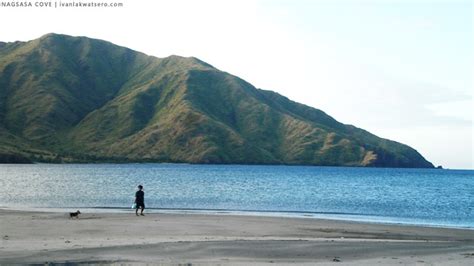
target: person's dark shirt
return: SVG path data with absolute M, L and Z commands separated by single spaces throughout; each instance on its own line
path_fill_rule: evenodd
M 136 198 L 136 203 L 143 203 L 144 201 L 144 191 L 140 191 L 142 190 L 138 191 L 137 191 L 135 196 Z

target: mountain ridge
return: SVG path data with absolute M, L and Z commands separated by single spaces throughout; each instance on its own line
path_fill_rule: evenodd
M 81 162 L 111 161 L 126 162 L 144 161 L 153 162 L 277 164 L 397 167 L 434 167 L 415 150 L 403 144 L 380 138 L 355 126 L 342 124 L 322 111 L 293 101 L 275 92 L 259 89 L 247 82 L 194 57 L 171 56 L 164 58 L 153 57 L 105 41 L 65 35 L 48 34 L 31 41 L 0 44 L 0 158 L 16 156 L 30 161 Z

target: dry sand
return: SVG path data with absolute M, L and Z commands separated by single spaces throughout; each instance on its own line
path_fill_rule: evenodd
M 265 264 L 358 265 L 474 265 L 474 230 L 451 229 L 373 224 L 314 219 L 219 215 L 181 214 L 148 214 L 144 217 L 137 217 L 132 213 L 84 213 L 77 219 L 69 219 L 66 213 L 0 210 L 0 264 L 26 264 L 63 263 L 67 262 L 93 264 L 212 264 L 252 265 Z

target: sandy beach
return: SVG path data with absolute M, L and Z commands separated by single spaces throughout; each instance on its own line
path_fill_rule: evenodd
M 83 213 L 79 219 L 70 219 L 66 213 L 9 210 L 3 209 L 0 213 L 0 264 L 35 264 L 54 263 L 117 264 L 214 264 L 251 265 L 267 264 L 372 265 L 474 265 L 474 230 L 453 229 L 375 224 L 315 219 L 220 215 L 182 214 L 148 214 L 143 217 L 137 217 L 132 213 Z

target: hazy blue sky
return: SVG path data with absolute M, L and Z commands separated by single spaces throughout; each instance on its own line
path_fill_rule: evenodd
M 24 9 L 0 8 L 0 25 L 10 25 L 1 29 L 0 41 L 29 40 L 50 32 L 87 36 L 103 39 L 153 55 L 162 57 L 174 54 L 197 57 L 220 69 L 241 77 L 260 88 L 274 90 L 294 100 L 323 110 L 342 122 L 359 126 L 380 136 L 408 144 L 418 150 L 432 163 L 450 168 L 473 168 L 473 6 L 472 1 L 349 1 L 301 1 L 296 0 L 274 1 L 194 1 L 124 0 L 125 7 L 113 9 Z

